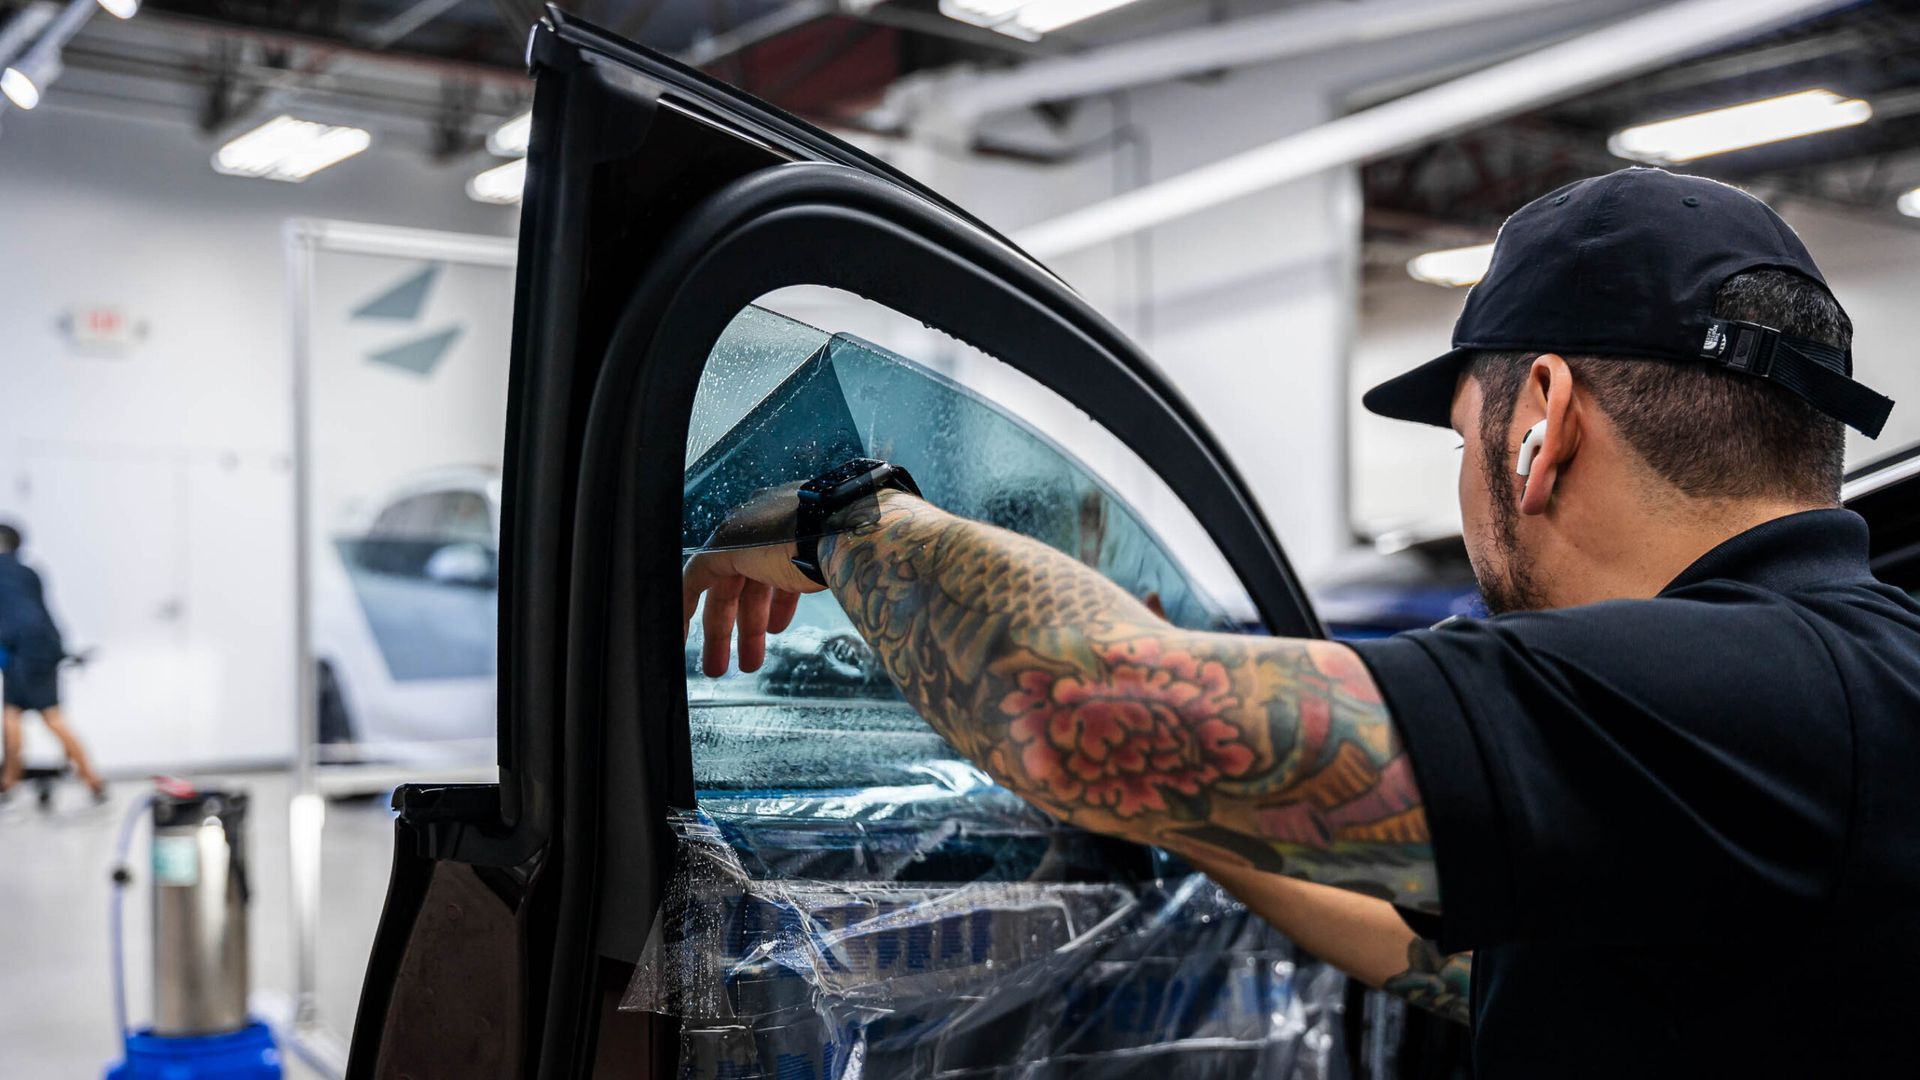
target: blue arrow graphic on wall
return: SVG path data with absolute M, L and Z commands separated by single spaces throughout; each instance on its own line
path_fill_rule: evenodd
M 368 361 L 394 366 L 422 376 L 429 375 L 463 332 L 463 327 L 455 326 L 412 341 L 369 354 Z
M 435 282 L 444 266 L 440 263 L 426 263 L 423 267 L 363 303 L 351 312 L 351 319 L 410 322 L 420 320 Z M 367 354 L 368 361 L 401 369 L 420 376 L 430 376 L 462 333 L 465 327 L 458 325 Z
M 442 267 L 437 263 L 429 263 L 425 268 L 365 302 L 351 313 L 353 319 L 412 320 L 419 318 L 431 288 Z

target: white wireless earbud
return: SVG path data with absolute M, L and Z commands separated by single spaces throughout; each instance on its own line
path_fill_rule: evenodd
M 1543 445 L 1549 421 L 1543 419 L 1531 427 L 1524 437 L 1517 456 L 1516 473 L 1521 476 L 1529 476 L 1535 458 Z

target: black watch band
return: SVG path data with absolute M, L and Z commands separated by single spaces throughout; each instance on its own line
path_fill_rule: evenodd
M 791 562 L 802 574 L 817 584 L 826 585 L 819 563 L 818 541 L 829 531 L 829 519 L 835 514 L 862 499 L 887 489 L 900 490 L 918 497 L 919 489 L 906 469 L 877 459 L 860 457 L 852 459 L 804 484 L 799 490 L 796 523 L 796 554 Z

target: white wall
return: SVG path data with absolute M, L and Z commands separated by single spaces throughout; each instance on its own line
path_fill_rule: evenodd
M 48 571 L 56 609 L 74 643 L 99 646 L 99 662 L 67 683 L 71 716 L 104 765 L 121 772 L 219 762 L 285 759 L 293 749 L 290 404 L 282 226 L 291 217 L 328 217 L 493 234 L 511 233 L 518 213 L 473 203 L 461 191 L 469 165 L 436 169 L 416 153 L 373 150 L 297 186 L 219 176 L 207 164 L 213 145 L 184 126 L 62 111 L 57 86 L 47 108 L 7 114 L 0 140 L 0 516 L 26 525 L 29 558 Z M 121 358 L 87 356 L 70 345 L 58 322 L 75 305 L 114 304 L 148 325 L 147 338 Z
M 1352 346 L 1346 410 L 1349 426 L 1350 508 L 1355 529 L 1370 536 L 1398 532 L 1424 536 L 1461 528 L 1457 497 L 1458 439 L 1452 431 L 1386 419 L 1365 411 L 1359 400 L 1365 390 L 1445 352 L 1467 291 L 1421 283 L 1402 274 L 1370 275 L 1361 292 L 1358 322 Z
M 1915 304 L 1915 284 L 1920 281 L 1920 221 L 1901 216 L 1889 209 L 1880 214 L 1839 212 L 1793 203 L 1782 207 L 1782 215 L 1802 237 L 1854 325 L 1854 368 L 1859 379 L 1897 402 L 1884 431 L 1876 441 L 1848 431 L 1848 464 L 1863 462 L 1920 440 L 1920 365 L 1915 359 L 1920 336 L 1920 305 Z
M 1467 290 L 1441 288 L 1389 273 L 1367 283 L 1354 347 L 1352 388 L 1347 407 L 1353 426 L 1354 518 L 1367 531 L 1458 529 L 1458 514 L 1454 488 L 1458 460 L 1453 433 L 1389 420 L 1368 414 L 1358 405 L 1361 391 L 1444 351 Z M 1914 283 L 1920 280 L 1920 223 L 1893 212 L 1849 212 L 1785 201 L 1776 207 L 1802 238 L 1853 321 L 1855 370 L 1860 379 L 1897 402 L 1884 432 L 1874 441 L 1848 431 L 1848 463 L 1854 465 L 1920 440 L 1920 364 L 1914 363 L 1915 342 L 1920 342 L 1920 306 L 1914 303 Z

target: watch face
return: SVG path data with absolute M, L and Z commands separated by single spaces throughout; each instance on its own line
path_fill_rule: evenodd
M 855 458 L 828 473 L 823 479 L 828 487 L 836 487 L 871 472 L 883 466 L 884 462 L 869 458 Z

